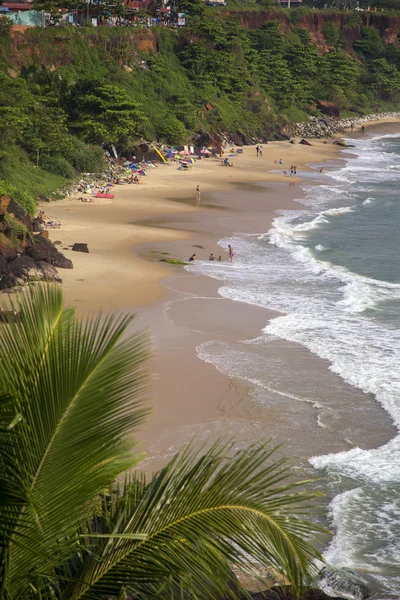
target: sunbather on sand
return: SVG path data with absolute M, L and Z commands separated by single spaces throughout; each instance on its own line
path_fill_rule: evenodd
M 44 226 L 46 229 L 53 228 L 60 228 L 61 224 L 62 225 L 61 221 L 57 220 L 52 220 L 45 222 Z
M 44 220 L 49 220 L 51 219 L 48 215 L 43 212 L 45 211 L 39 211 L 38 214 L 37 218 Z

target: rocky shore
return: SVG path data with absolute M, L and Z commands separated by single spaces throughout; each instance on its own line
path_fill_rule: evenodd
M 347 130 L 351 129 L 352 123 L 354 127 L 359 127 L 366 123 L 375 122 L 385 119 L 400 117 L 400 112 L 394 112 L 390 113 L 376 113 L 359 117 L 349 118 L 340 118 L 327 116 L 325 117 L 310 117 L 307 122 L 293 124 L 288 131 L 294 137 L 323 139 L 321 138 L 331 138 L 343 133 Z
M 41 227 L 40 219 L 31 219 L 24 209 L 7 196 L 1 196 L 0 201 L 0 291 L 8 291 L 32 281 L 51 281 L 62 282 L 61 278 L 57 270 L 58 268 L 73 269 L 72 261 L 65 257 L 48 238 L 48 231 Z

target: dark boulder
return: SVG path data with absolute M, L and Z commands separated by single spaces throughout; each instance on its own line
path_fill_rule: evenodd
M 327 566 L 319 572 L 317 579 L 319 587 L 331 594 L 336 593 L 343 597 L 356 600 L 366 600 L 371 597 L 371 593 L 362 577 L 352 570 L 347 568 L 338 568 Z
M 9 269 L 7 261 L 5 257 L 1 255 L 0 258 L 0 290 L 11 288 L 15 283 L 15 279 Z
M 276 141 L 289 141 L 291 138 L 291 136 L 280 132 L 278 132 L 274 134 L 274 137 Z
M 8 268 L 11 273 L 17 278 L 21 278 L 25 280 L 29 279 L 29 275 L 35 268 L 35 262 L 31 256 L 25 255 L 21 255 L 8 263 Z
M 78 252 L 90 253 L 89 252 L 89 251 L 87 243 L 74 243 L 72 247 L 72 250 Z
M 306 140 L 304 139 L 300 139 L 302 140 L 298 143 L 300 144 L 310 146 L 312 146 L 312 144 Z
M 43 279 L 47 281 L 53 281 L 58 283 L 62 283 L 62 280 L 56 268 L 48 263 L 44 261 L 37 261 L 35 264 L 36 268 L 41 274 Z
M 26 227 L 28 231 L 32 231 L 32 222 L 30 217 L 24 209 L 24 208 L 12 199 L 11 198 L 7 208 L 7 212 L 14 215 L 15 218 L 22 222 L 25 227 Z
M 38 233 L 42 231 L 43 230 L 44 222 L 42 219 L 38 218 L 34 218 L 32 221 L 32 230 L 34 233 Z
M 241 134 L 238 134 L 230 133 L 229 136 L 231 142 L 236 146 L 242 146 L 243 144 L 243 139 Z
M 255 141 L 244 134 L 242 136 L 242 143 L 247 146 L 252 145 L 253 145 L 254 142 Z
M 0 244 L 0 254 L 7 259 L 10 260 L 16 259 L 19 253 L 16 247 L 14 247 L 6 243 L 2 244 Z
M 36 261 L 43 261 L 48 263 L 55 267 L 60 268 L 73 269 L 73 264 L 71 260 L 66 258 L 62 253 L 58 251 L 51 241 L 41 236 L 35 236 L 32 241 L 29 242 L 26 248 L 26 254 L 31 257 Z

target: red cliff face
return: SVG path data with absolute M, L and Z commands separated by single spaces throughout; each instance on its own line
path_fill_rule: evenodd
M 300 8 L 299 19 L 293 27 L 301 27 L 308 30 L 312 41 L 323 51 L 327 51 L 327 44 L 323 33 L 325 24 L 334 23 L 343 33 L 347 50 L 351 49 L 355 41 L 360 38 L 359 26 L 351 24 L 351 13 L 339 13 L 327 11 L 303 12 Z M 287 12 L 270 9 L 259 11 L 225 11 L 223 15 L 237 18 L 243 27 L 253 30 L 259 28 L 265 23 L 271 20 L 279 21 L 281 33 L 285 33 L 291 25 Z M 378 29 L 383 41 L 388 44 L 398 43 L 397 38 L 400 27 L 400 18 L 381 14 L 364 12 L 359 14 L 364 24 Z
M 397 44 L 397 38 L 400 27 L 400 18 L 376 13 L 372 13 L 364 12 L 362 15 L 364 25 L 368 25 L 378 29 L 381 37 L 386 44 Z
M 302 27 L 308 31 L 312 41 L 322 52 L 326 52 L 328 48 L 324 35 L 324 28 L 327 23 L 333 23 L 342 31 L 345 41 L 346 50 L 351 51 L 355 41 L 360 38 L 360 29 L 356 24 L 352 25 L 351 21 L 354 17 L 353 13 L 326 11 L 304 11 L 300 9 L 298 13 L 293 10 L 291 24 L 287 11 L 268 9 L 257 11 L 232 11 L 228 9 L 221 15 L 226 17 L 230 16 L 237 19 L 243 27 L 253 30 L 259 28 L 265 23 L 272 20 L 278 21 L 281 33 L 285 33 L 290 28 Z M 10 57 L 12 65 L 19 69 L 23 66 L 31 63 L 32 59 L 53 69 L 65 65 L 73 63 L 76 50 L 74 46 L 74 36 L 61 29 L 41 42 L 42 38 L 40 32 L 21 26 L 13 26 L 11 30 L 11 50 Z M 378 30 L 383 41 L 387 44 L 398 44 L 398 33 L 400 29 L 400 18 L 377 13 L 364 12 L 359 14 L 364 26 L 372 26 Z M 123 41 L 131 46 L 131 51 L 142 51 L 148 53 L 157 51 L 159 34 L 151 30 L 131 31 Z M 94 30 L 93 33 L 85 34 L 85 38 L 89 46 L 103 46 L 112 53 L 114 48 L 119 49 L 121 42 L 118 31 L 106 38 Z M 187 43 L 188 35 L 186 31 L 181 30 L 179 39 L 181 43 Z M 120 60 L 117 51 L 114 55 Z M 77 36 L 79 39 L 79 31 L 76 31 Z M 292 22 L 296 16 L 296 23 Z
M 17 25 L 11 28 L 11 49 L 10 56 L 12 64 L 19 69 L 25 65 L 31 64 L 32 60 L 49 68 L 55 69 L 74 62 L 74 38 L 60 30 L 51 39 L 51 48 L 48 44 L 49 40 L 42 44 L 32 28 Z M 133 51 L 142 51 L 148 53 L 157 51 L 158 35 L 151 30 L 131 32 L 128 39 Z M 89 46 L 96 47 L 104 46 L 112 53 L 113 46 L 119 47 L 120 40 L 116 29 L 116 36 L 105 40 L 95 34 L 87 34 L 86 40 Z

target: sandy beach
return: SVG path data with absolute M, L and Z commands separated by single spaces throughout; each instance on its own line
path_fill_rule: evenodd
M 122 185 L 113 187 L 114 199 L 97 199 L 92 203 L 82 203 L 74 196 L 50 205 L 44 204 L 40 207 L 63 224 L 60 230 L 49 231 L 52 241 L 60 240 L 63 253 L 75 263 L 72 272 L 62 271 L 63 287 L 67 301 L 83 308 L 125 308 L 142 306 L 165 295 L 165 290 L 158 282 L 174 272 L 174 268 L 157 262 L 157 258 L 149 256 L 154 260 L 145 260 L 131 249 L 141 244 L 153 244 L 155 249 L 172 240 L 190 240 L 190 224 L 186 230 L 179 225 L 182 215 L 209 214 L 211 192 L 233 189 L 238 184 L 246 187 L 258 183 L 280 182 L 295 187 L 308 163 L 315 163 L 334 158 L 337 153 L 337 146 L 313 140 L 312 146 L 293 145 L 287 142 L 274 142 L 264 146 L 263 156 L 258 158 L 254 147 L 246 147 L 243 153 L 232 159 L 234 166 L 230 168 L 221 166 L 221 160 L 209 158 L 199 161 L 186 171 L 179 171 L 175 163 L 169 162 L 149 171 L 148 176 L 142 178 L 139 185 Z M 282 200 L 275 194 L 266 194 L 265 201 L 270 217 L 277 208 L 282 208 Z M 70 251 L 68 247 L 76 242 L 88 243 L 90 254 L 86 255 Z M 297 165 L 299 176 L 293 179 L 283 176 L 283 170 L 289 170 L 291 164 Z M 176 258 L 187 260 L 191 253 L 191 245 L 187 244 Z M 201 209 L 195 207 L 196 187 L 199 183 L 201 191 Z M 281 157 L 284 161 L 283 165 L 275 164 Z M 213 232 L 218 236 L 218 228 Z M 228 199 L 226 209 L 230 208 Z
M 365 447 L 366 442 L 365 430 L 351 440 L 346 439 L 346 429 L 339 438 L 336 429 L 317 428 L 315 406 L 307 402 L 298 402 L 293 413 L 293 404 L 272 389 L 268 409 L 254 402 L 249 382 L 230 377 L 198 358 L 197 347 L 211 340 L 235 343 L 256 337 L 276 312 L 222 298 L 217 294 L 220 283 L 210 278 L 187 273 L 182 266 L 172 266 L 158 261 L 165 256 L 186 261 L 194 251 L 199 259 L 206 260 L 211 252 L 226 261 L 229 257 L 217 244 L 218 240 L 235 232 L 248 233 L 266 233 L 277 209 L 295 209 L 300 206 L 293 199 L 301 197 L 300 181 L 309 171 L 308 165 L 338 160 L 338 147 L 329 142 L 311 140 L 312 146 L 275 142 L 264 146 L 263 157 L 257 157 L 254 147 L 244 147 L 244 153 L 233 158 L 234 168 L 222 167 L 220 159 L 199 160 L 189 171 L 179 171 L 173 162 L 153 169 L 140 185 L 114 186 L 114 200 L 99 199 L 92 203 L 81 203 L 73 197 L 42 207 L 53 217 L 62 221 L 62 228 L 50 233 L 52 240 L 60 240 L 66 256 L 74 261 L 74 270 L 61 272 L 67 302 L 84 311 L 101 308 L 108 310 L 133 310 L 137 312 L 136 327 L 150 329 L 153 353 L 149 367 L 152 383 L 150 397 L 153 413 L 141 436 L 148 458 L 146 463 L 149 471 L 156 469 L 184 443 L 193 437 L 203 441 L 210 436 L 222 435 L 234 438 L 239 445 L 272 437 L 279 443 L 285 442 L 285 453 L 306 457 L 323 452 L 336 452 L 355 444 Z M 274 361 L 283 372 L 295 373 L 296 388 L 303 385 L 309 388 L 323 378 L 321 393 L 333 399 L 345 390 L 365 402 L 365 396 L 328 371 L 328 365 L 298 345 L 278 340 L 268 348 L 268 360 Z M 376 408 L 372 395 L 368 400 L 370 410 L 374 411 L 374 436 L 383 442 L 389 439 L 391 430 L 387 416 Z M 91 253 L 85 254 L 64 250 L 76 242 L 86 242 Z M 298 178 L 291 178 L 282 174 L 293 164 L 297 166 Z M 201 208 L 195 208 L 195 190 L 198 183 L 201 190 Z M 282 158 L 284 165 L 275 164 Z M 298 427 L 292 427 L 294 417 Z

